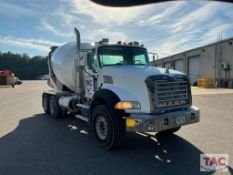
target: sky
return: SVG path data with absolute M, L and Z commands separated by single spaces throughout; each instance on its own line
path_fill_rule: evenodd
M 141 41 L 149 51 L 158 53 L 160 58 L 184 51 L 193 48 L 217 41 L 217 36 L 221 34 L 223 39 L 233 37 L 233 4 L 220 2 L 200 1 L 181 1 L 152 4 L 134 7 L 116 8 L 101 6 L 87 0 L 0 0 L 0 52 L 5 52 L 10 51 L 16 53 L 26 53 L 31 56 L 38 55 L 46 56 L 51 46 L 63 44 L 75 40 L 74 27 L 76 27 L 80 30 L 82 42 L 95 42 L 108 37 L 111 43 L 115 43 L 120 40 L 133 41 Z

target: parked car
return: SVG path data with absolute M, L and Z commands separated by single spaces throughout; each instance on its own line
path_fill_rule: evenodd
M 15 85 L 21 85 L 23 83 L 22 80 L 20 80 L 17 76 L 15 80 Z

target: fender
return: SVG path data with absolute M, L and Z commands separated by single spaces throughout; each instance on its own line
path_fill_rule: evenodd
M 91 102 L 90 113 L 90 117 L 89 124 L 91 124 L 93 120 L 92 119 L 92 113 L 95 106 L 100 105 L 106 105 L 112 112 L 116 112 L 117 113 L 121 116 L 125 116 L 126 114 L 124 110 L 122 110 L 116 111 L 114 108 L 115 104 L 120 101 L 120 98 L 112 91 L 108 89 L 104 89 L 104 88 L 95 92 L 95 94 L 94 94 Z
M 101 104 L 105 104 L 109 106 L 109 107 L 113 107 L 117 102 L 122 101 L 137 101 L 137 99 L 129 92 L 122 88 L 115 86 L 107 86 L 99 90 L 93 95 L 93 99 L 91 103 L 91 110 L 93 109 L 95 105 Z M 131 110 L 125 110 L 124 113 L 134 113 L 141 112 L 140 109 L 135 109 Z
M 107 86 L 105 86 L 105 89 L 108 89 L 115 93 L 119 97 L 120 101 L 138 101 L 140 104 L 140 101 L 133 95 L 127 90 L 123 88 L 117 86 L 111 85 Z M 129 109 L 124 111 L 127 113 L 142 113 L 141 109 Z
M 111 85 L 110 86 L 106 86 L 103 88 L 108 89 L 115 93 L 119 97 L 120 101 L 137 101 L 137 99 L 127 90 L 117 86 Z
M 108 89 L 102 88 L 104 89 L 101 89 L 95 92 L 95 94 L 93 96 L 91 104 L 91 108 L 95 106 L 96 103 L 105 104 L 110 107 L 113 107 L 116 103 L 120 101 L 120 99 L 116 93 Z

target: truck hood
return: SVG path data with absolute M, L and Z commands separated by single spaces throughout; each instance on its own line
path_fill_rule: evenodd
M 118 75 L 132 75 L 134 78 L 139 77 L 145 77 L 145 78 L 152 75 L 164 75 L 173 76 L 179 74 L 181 74 L 182 76 L 183 73 L 170 69 L 169 68 L 169 73 L 166 73 L 166 69 L 165 68 L 161 68 L 152 66 L 147 66 L 137 65 L 139 66 L 131 65 L 120 65 L 118 66 L 107 66 L 103 68 L 103 72 L 107 72 L 113 75 L 113 77 L 117 76 Z
M 102 87 L 110 90 L 116 93 L 121 100 L 122 101 L 138 101 L 141 105 L 141 109 L 137 111 L 135 110 L 132 112 L 145 113 L 150 113 L 150 99 L 145 81 L 147 77 L 155 75 L 167 75 L 172 77 L 179 74 L 181 75 L 184 73 L 177 72 L 179 71 L 169 70 L 169 73 L 166 73 L 166 69 L 150 66 L 145 66 L 139 65 L 141 66 L 129 65 L 121 65 L 117 66 L 107 66 L 102 68 L 101 73 L 103 78 L 101 82 L 103 82 Z

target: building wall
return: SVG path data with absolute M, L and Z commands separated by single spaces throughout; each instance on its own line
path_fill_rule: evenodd
M 204 47 L 198 50 L 200 50 L 200 76 L 203 77 L 208 77 L 215 78 L 215 49 L 214 45 L 209 46 L 205 47 Z
M 233 46 L 232 41 L 233 43 L 232 39 L 231 41 L 226 42 L 223 43 L 222 48 L 222 62 L 224 62 L 228 64 L 229 64 L 230 68 L 230 72 L 229 70 L 230 75 L 230 79 L 233 79 Z M 225 74 L 224 70 L 221 70 L 221 78 L 223 79 L 225 78 Z M 230 43 L 231 42 L 231 45 Z
M 226 63 L 230 65 L 230 70 L 227 78 L 230 80 L 233 80 L 233 38 L 232 38 L 225 40 L 220 43 L 216 43 L 204 46 L 197 48 L 184 52 L 164 58 L 157 60 L 156 63 L 157 64 L 164 66 L 166 63 L 171 62 L 173 66 L 172 68 L 175 69 L 174 64 L 175 60 L 182 59 L 183 61 L 184 71 L 187 75 L 189 71 L 188 68 L 189 70 L 188 62 L 189 64 L 189 59 L 194 56 L 200 56 L 199 73 L 198 77 L 206 77 L 213 78 L 217 80 L 224 80 L 226 76 L 225 72 L 222 68 L 222 63 Z

